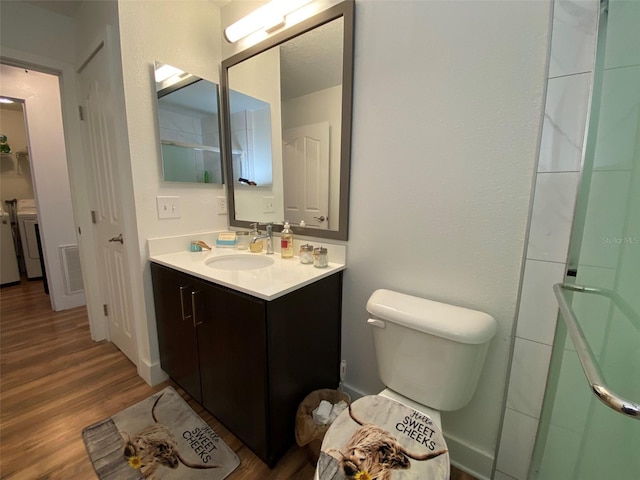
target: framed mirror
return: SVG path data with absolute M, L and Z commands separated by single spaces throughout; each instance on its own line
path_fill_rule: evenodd
M 221 156 L 219 100 L 218 85 L 166 64 L 155 62 L 158 122 L 162 162 L 163 180 L 169 182 L 181 182 L 222 184 L 224 179 Z
M 226 172 L 230 226 L 249 228 L 251 223 L 275 223 L 274 230 L 281 231 L 283 221 L 291 222 L 295 234 L 342 240 L 348 239 L 349 186 L 351 127 L 354 4 L 351 0 L 334 6 L 223 61 L 221 74 L 223 145 L 222 151 Z

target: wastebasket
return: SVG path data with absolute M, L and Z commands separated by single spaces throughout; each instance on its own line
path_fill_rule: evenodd
M 324 400 L 334 404 L 343 401 L 350 405 L 350 399 L 348 395 L 340 391 L 331 389 L 322 389 L 314 391 L 307 395 L 299 406 L 296 414 L 295 429 L 295 435 L 297 444 L 305 449 L 310 462 L 315 466 L 319 458 L 322 441 L 330 425 L 319 425 L 315 423 L 312 416 L 312 412 L 319 406 L 321 401 Z

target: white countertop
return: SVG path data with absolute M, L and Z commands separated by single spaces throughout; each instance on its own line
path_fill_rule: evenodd
M 287 259 L 282 259 L 279 253 L 268 255 L 264 252 L 258 253 L 253 253 L 232 248 L 214 248 L 210 251 L 195 252 L 185 251 L 157 254 L 149 256 L 151 261 L 217 284 L 269 301 L 345 269 L 345 264 L 330 262 L 327 268 L 317 268 L 310 264 L 301 264 L 297 256 Z M 231 271 L 212 268 L 205 263 L 209 258 L 223 255 L 238 255 L 267 256 L 273 259 L 274 264 L 268 267 L 249 270 L 237 270 Z M 331 250 L 329 253 L 331 261 Z

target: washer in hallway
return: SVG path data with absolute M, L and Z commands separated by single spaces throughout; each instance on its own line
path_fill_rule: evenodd
M 30 279 L 38 278 L 42 277 L 42 270 L 40 260 L 36 230 L 38 223 L 38 218 L 34 199 L 20 199 L 17 203 L 17 207 L 16 211 L 19 227 L 25 265 L 27 276 Z
M 10 217 L 9 213 L 4 211 L 0 205 L 0 227 L 1 231 L 0 242 L 1 251 L 0 264 L 0 284 L 5 285 L 20 282 L 20 274 L 19 270 Z

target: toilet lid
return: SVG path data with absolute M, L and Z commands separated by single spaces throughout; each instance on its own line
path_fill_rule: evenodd
M 336 418 L 324 437 L 317 466 L 317 477 L 321 480 L 371 480 L 382 479 L 403 480 L 416 479 L 445 480 L 449 478 L 449 457 L 445 441 L 439 428 L 428 416 L 398 402 L 381 396 L 374 395 L 360 398 L 351 404 L 351 413 L 348 408 Z

